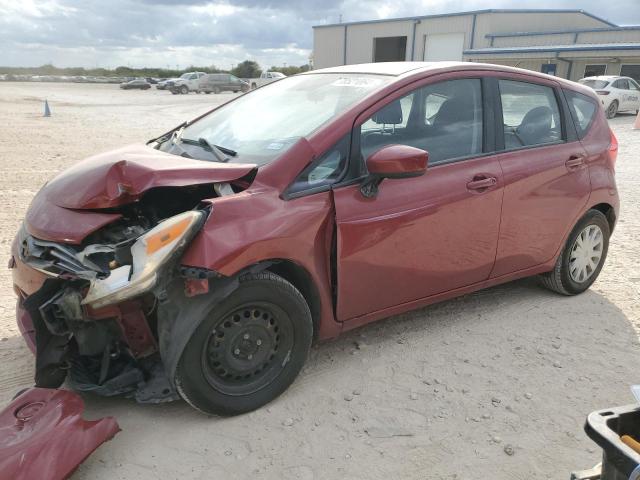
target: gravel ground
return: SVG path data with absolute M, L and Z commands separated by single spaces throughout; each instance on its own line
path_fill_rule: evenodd
M 639 381 L 640 350 L 637 339 L 640 317 L 640 160 L 632 152 L 640 150 L 640 131 L 632 131 L 633 116 L 620 116 L 611 122 L 620 142 L 617 176 L 623 207 L 605 268 L 592 289 L 579 297 L 565 298 L 539 288 L 534 278 L 510 283 L 373 324 L 329 342 L 315 346 L 302 375 L 282 397 L 259 411 L 233 418 L 206 418 L 181 402 L 158 406 L 138 406 L 133 401 L 85 396 L 88 418 L 110 415 L 117 417 L 123 431 L 93 454 L 73 477 L 79 479 L 164 479 L 247 478 L 310 479 L 567 479 L 571 470 L 590 467 L 599 461 L 599 450 L 582 432 L 585 416 L 592 410 L 631 402 L 628 385 Z M 89 154 L 145 140 L 230 98 L 232 94 L 175 96 L 162 91 L 121 91 L 114 85 L 0 83 L 0 174 L 5 180 L 0 189 L 0 259 L 8 260 L 10 243 L 32 196 L 48 178 Z M 31 385 L 33 360 L 19 335 L 14 318 L 14 298 L 9 271 L 0 269 L 0 403 L 6 403 L 19 388 Z M 48 99 L 54 116 L 42 118 L 44 97 Z

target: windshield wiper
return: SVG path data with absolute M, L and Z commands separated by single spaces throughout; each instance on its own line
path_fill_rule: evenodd
M 223 146 L 217 145 L 214 144 L 213 146 L 217 148 L 219 150 L 227 155 L 234 157 L 237 156 L 237 151 L 231 149 Z M 202 137 L 200 140 L 204 140 Z
M 179 137 L 179 139 L 182 143 L 186 143 L 192 145 L 196 145 L 211 153 L 216 157 L 217 161 L 224 163 L 228 162 L 230 158 L 226 152 L 214 145 L 211 145 L 205 138 L 201 137 L 197 140 L 190 139 Z

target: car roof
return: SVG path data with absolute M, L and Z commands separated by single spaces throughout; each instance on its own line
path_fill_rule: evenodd
M 565 86 L 576 87 L 576 83 L 556 76 L 552 76 L 542 73 L 524 69 L 502 65 L 481 63 L 477 62 L 462 62 L 440 61 L 438 62 L 384 62 L 348 65 L 315 70 L 303 73 L 301 75 L 324 73 L 367 74 L 397 76 L 411 76 L 422 73 L 431 72 L 443 73 L 453 71 L 466 71 L 473 70 L 498 71 L 508 73 L 514 73 L 521 74 L 536 78 L 551 79 Z M 578 85 L 579 88 L 583 87 Z
M 384 75 L 407 79 L 427 73 L 437 74 L 451 72 L 478 71 L 501 72 L 528 76 L 533 79 L 551 80 L 566 88 L 591 96 L 595 95 L 589 87 L 573 81 L 530 70 L 502 65 L 471 62 L 461 62 L 442 61 L 438 62 L 384 62 L 347 65 L 309 71 L 298 75 L 307 75 L 331 73 L 346 74 L 361 74 Z
M 375 63 L 371 63 L 346 65 L 310 71 L 306 73 L 339 73 L 372 74 L 396 76 L 402 75 L 417 70 L 428 70 L 434 68 L 440 68 L 448 64 L 452 65 L 459 64 L 465 64 L 465 62 L 379 62 Z

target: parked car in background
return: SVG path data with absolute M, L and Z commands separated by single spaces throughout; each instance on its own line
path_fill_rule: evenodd
M 145 90 L 151 88 L 151 86 L 146 80 L 140 79 L 135 79 L 130 81 L 121 83 L 120 86 L 121 89 L 136 89 Z
M 167 89 L 167 85 L 168 85 L 170 81 L 171 83 L 178 79 L 177 78 L 176 76 L 175 78 L 161 79 L 160 79 L 156 85 L 156 89 L 161 90 L 163 90 Z
M 580 79 L 579 83 L 594 89 L 605 109 L 607 118 L 614 118 L 618 112 L 629 112 L 637 114 L 640 109 L 640 85 L 633 79 L 629 77 L 613 76 L 596 76 Z
M 225 73 L 218 73 L 214 74 L 206 74 L 200 81 L 200 91 L 201 91 L 207 94 L 212 93 L 217 94 L 226 91 L 231 91 L 235 93 L 242 91 L 245 92 L 249 90 L 249 83 L 236 77 L 233 75 Z
M 261 74 L 259 78 L 249 79 L 251 89 L 255 89 L 270 83 L 286 78 L 286 74 L 285 76 L 282 72 L 268 71 Z
M 372 321 L 519 278 L 540 274 L 544 286 L 565 296 L 581 294 L 594 283 L 604 264 L 620 207 L 614 174 L 618 146 L 596 93 L 580 84 L 525 70 L 487 64 L 390 62 L 324 69 L 289 77 L 231 101 L 142 145 L 124 147 L 75 164 L 44 185 L 32 201 L 13 244 L 9 265 L 12 271 L 19 328 L 36 356 L 36 387 L 58 388 L 69 375 L 72 386 L 104 395 L 126 393 L 142 402 L 159 403 L 179 396 L 204 413 L 237 414 L 258 408 L 282 393 L 296 378 L 308 355 L 312 339 L 328 339 Z
M 182 75 L 176 80 L 172 82 L 167 82 L 166 88 L 170 90 L 174 94 L 187 94 L 190 92 L 194 92 L 198 93 L 201 91 L 200 84 L 201 80 L 206 74 L 203 72 L 187 72 Z
M 158 83 L 159 81 L 158 79 L 151 77 L 146 77 L 145 80 L 150 84 L 154 85 Z

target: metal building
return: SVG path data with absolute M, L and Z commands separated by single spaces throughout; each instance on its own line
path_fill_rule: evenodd
M 501 10 L 492 9 L 437 15 L 431 15 L 385 20 L 376 20 L 313 26 L 314 40 L 313 59 L 314 69 L 347 64 L 389 61 L 417 61 L 460 60 L 511 65 L 556 75 L 574 80 L 593 75 L 625 75 L 640 81 L 640 26 L 619 26 L 582 10 L 515 9 Z

